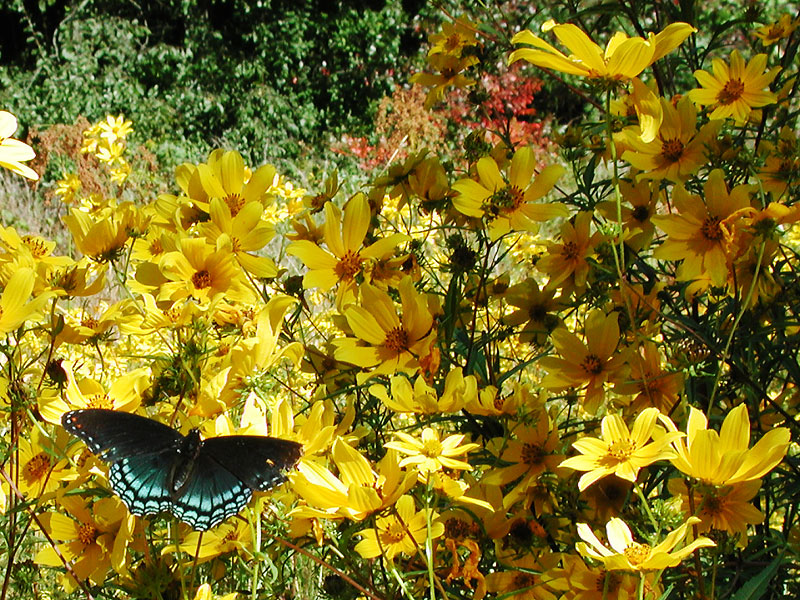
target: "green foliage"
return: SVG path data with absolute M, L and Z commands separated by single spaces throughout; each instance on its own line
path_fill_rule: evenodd
M 172 167 L 220 145 L 247 147 L 251 161 L 294 159 L 323 139 L 328 130 L 366 131 L 378 101 L 395 87 L 395 71 L 407 62 L 405 56 L 416 52 L 421 36 L 404 43 L 411 18 L 398 1 L 368 5 L 344 1 L 325 3 L 307 0 L 298 2 L 232 2 L 220 4 L 175 1 L 134 11 L 131 5 L 99 1 L 70 6 L 59 19 L 59 4 L 44 7 L 38 18 L 28 20 L 26 43 L 5 49 L 0 66 L 0 106 L 25 116 L 26 123 L 72 123 L 80 114 L 95 119 L 110 113 L 123 113 L 137 124 L 137 132 L 161 163 Z M 20 3 L 13 4 L 8 14 L 18 17 L 24 13 Z

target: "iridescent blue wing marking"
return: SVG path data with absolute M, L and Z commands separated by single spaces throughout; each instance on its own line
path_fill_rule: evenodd
M 120 459 L 111 465 L 109 471 L 109 482 L 113 490 L 124 502 L 132 514 L 141 516 L 154 515 L 171 509 L 172 505 L 169 488 L 167 484 L 169 456 L 162 453 L 141 455 Z
M 252 497 L 252 489 L 235 475 L 220 465 L 209 456 L 203 453 L 203 449 L 196 460 L 191 478 L 182 494 L 173 501 L 172 513 L 196 530 L 207 530 L 228 518 L 239 513 Z

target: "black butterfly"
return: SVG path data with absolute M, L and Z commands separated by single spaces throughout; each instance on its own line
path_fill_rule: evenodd
M 284 471 L 295 466 L 302 453 L 302 446 L 295 442 L 271 437 L 238 435 L 201 439 L 197 430 L 193 429 L 186 436 L 159 422 L 130 413 L 101 409 L 87 409 L 67 412 L 61 417 L 64 428 L 84 441 L 91 451 L 110 463 L 109 482 L 114 492 L 119 495 L 132 514 L 143 516 L 169 512 L 198 531 L 208 530 L 238 512 L 249 502 L 253 491 L 265 491 L 286 480 Z

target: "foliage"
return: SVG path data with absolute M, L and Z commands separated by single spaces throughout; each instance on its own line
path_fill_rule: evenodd
M 50 240 L 6 226 L 0 232 L 1 397 L 6 411 L 0 491 L 7 568 L 1 594 L 154 598 L 270 597 L 527 599 L 531 600 L 786 597 L 798 596 L 798 409 L 800 160 L 797 64 L 799 20 L 777 13 L 760 22 L 752 9 L 728 19 L 701 3 L 580 6 L 568 24 L 560 7 L 534 16 L 494 8 L 446 22 L 430 36 L 426 67 L 411 78 L 426 90 L 396 89 L 376 126 L 396 159 L 354 194 L 335 169 L 313 190 L 298 188 L 273 165 L 246 161 L 238 151 L 215 149 L 204 161 L 181 164 L 168 191 L 158 192 L 149 155 L 132 142 L 135 122 L 112 114 L 83 128 L 78 148 L 77 125 L 39 133 L 40 155 L 13 137 L 17 120 L 1 116 L 0 165 L 33 179 L 64 168 L 50 198 L 61 203 L 75 255 L 61 254 Z M 109 489 L 107 464 L 60 428 L 63 412 L 88 406 L 135 412 L 208 437 L 235 432 L 282 437 L 303 443 L 304 455 L 283 487 L 257 498 L 237 516 L 201 535 L 167 514 L 136 517 Z M 530 106 L 553 81 L 582 100 L 582 116 L 564 125 Z M 440 119 L 422 114 L 426 107 L 451 117 L 452 136 L 435 146 Z M 534 125 L 523 138 L 514 122 Z M 36 582 L 33 565 L 49 567 Z

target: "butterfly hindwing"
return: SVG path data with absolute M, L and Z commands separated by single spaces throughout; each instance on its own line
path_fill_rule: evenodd
M 207 530 L 239 512 L 249 501 L 252 495 L 252 490 L 246 483 L 218 463 L 201 449 L 201 454 L 197 457 L 191 477 L 180 497 L 173 499 L 172 513 L 195 530 Z
M 111 462 L 133 455 L 153 453 L 158 453 L 177 446 L 183 438 L 181 434 L 166 425 L 150 419 L 126 412 L 103 409 L 86 409 L 67 412 L 62 417 L 62 424 L 66 430 L 84 441 L 92 452 Z
M 204 441 L 202 452 L 208 454 L 223 467 L 232 473 L 255 491 L 266 491 L 286 480 L 284 472 L 296 464 L 302 453 L 302 446 L 296 442 L 275 438 L 259 436 L 237 436 L 212 437 Z
M 167 482 L 171 458 L 168 452 L 157 454 L 135 455 L 120 459 L 111 465 L 109 472 L 109 482 L 113 490 L 124 502 L 132 514 L 141 516 L 157 514 L 164 511 L 170 511 L 172 507 L 170 492 Z

